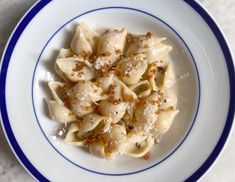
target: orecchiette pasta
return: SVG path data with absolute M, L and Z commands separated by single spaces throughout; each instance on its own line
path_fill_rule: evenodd
M 172 124 L 174 119 L 179 112 L 176 108 L 177 102 L 177 98 L 174 86 L 175 84 L 175 76 L 169 53 L 172 47 L 161 42 L 167 38 L 156 38 L 149 32 L 145 35 L 135 35 L 127 34 L 126 29 L 108 30 L 103 34 L 98 33 L 85 23 L 81 23 L 77 27 L 75 34 L 72 40 L 70 49 L 61 49 L 55 61 L 54 68 L 56 72 L 65 82 L 51 81 L 48 84 L 54 100 L 46 100 L 51 118 L 67 126 L 67 132 L 64 141 L 68 144 L 86 148 L 94 155 L 103 158 L 109 159 L 119 153 L 134 157 L 143 157 L 147 155 L 160 136 L 168 131 Z

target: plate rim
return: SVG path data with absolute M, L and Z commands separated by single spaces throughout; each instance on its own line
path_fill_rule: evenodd
M 220 26 L 210 13 L 204 7 L 201 3 L 196 1 L 190 0 L 183 0 L 196 11 L 207 24 L 210 28 L 211 30 L 214 34 L 220 46 L 223 53 L 224 57 L 227 67 L 227 71 L 229 80 L 230 92 L 230 99 L 226 122 L 224 128 L 220 137 L 212 152 L 211 153 L 204 163 L 189 177 L 184 181 L 190 182 L 191 181 L 196 181 L 200 178 L 204 176 L 212 167 L 218 159 L 220 156 L 231 135 L 231 132 L 234 127 L 234 123 L 235 101 L 235 81 L 234 62 L 234 58 L 229 44 L 226 38 L 225 34 Z
M 24 30 L 33 18 L 48 4 L 53 0 L 42 0 L 35 3 L 25 14 L 21 19 L 13 31 L 5 47 L 1 60 L 0 87 L 2 88 L 0 94 L 2 98 L 0 102 L 1 118 L 1 124 L 6 138 L 11 149 L 20 163 L 33 178 L 40 181 L 50 181 L 44 176 L 39 172 L 33 164 L 29 161 L 25 155 L 17 142 L 13 132 L 11 128 L 7 113 L 6 104 L 5 92 L 6 76 L 8 67 L 11 57 L 11 55 L 18 40 Z M 209 156 L 199 168 L 189 177 L 184 181 L 195 181 L 202 177 L 211 167 L 214 163 L 218 157 L 225 145 L 228 140 L 228 138 L 231 134 L 231 130 L 233 125 L 233 121 L 235 105 L 235 79 L 233 58 L 231 50 L 223 32 L 216 22 L 210 14 L 199 2 L 191 0 L 184 0 L 184 2 L 194 9 L 208 25 L 218 41 L 224 56 L 227 67 L 227 72 L 229 77 L 230 95 L 230 99 L 228 112 L 226 122 L 222 133 L 217 143 L 212 152 Z

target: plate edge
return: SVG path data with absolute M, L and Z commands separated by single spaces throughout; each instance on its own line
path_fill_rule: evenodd
M 185 181 L 196 181 L 203 178 L 212 168 L 216 163 L 220 157 L 224 150 L 231 136 L 231 132 L 234 128 L 234 122 L 235 100 L 235 96 L 233 91 L 235 91 L 235 87 L 234 60 L 234 56 L 232 53 L 232 51 L 225 34 L 218 22 L 217 22 L 213 16 L 199 1 L 189 0 L 184 0 L 192 9 L 198 13 L 208 26 L 213 33 L 220 46 L 224 56 L 225 62 L 226 63 L 229 82 L 230 99 L 225 125 L 221 135 L 215 146 L 212 151 L 208 157 L 201 166 L 188 177 Z M 222 43 L 225 47 L 221 46 Z

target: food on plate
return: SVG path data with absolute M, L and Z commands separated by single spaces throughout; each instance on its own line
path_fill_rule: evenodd
M 90 26 L 83 22 L 78 25 L 74 36 L 71 42 L 70 48 L 66 49 L 62 48 L 59 53 L 54 65 L 54 71 L 65 81 L 50 81 L 48 84 L 53 96 L 53 100 L 48 100 L 47 102 L 51 118 L 62 124 L 66 125 L 68 129 L 65 138 L 66 143 L 81 147 L 87 148 L 91 154 L 103 158 L 109 159 L 119 153 L 138 158 L 141 157 L 149 158 L 149 152 L 154 144 L 158 144 L 159 136 L 165 134 L 170 128 L 176 116 L 180 111 L 176 109 L 177 99 L 174 87 L 175 83 L 175 76 L 171 61 L 169 61 L 169 54 L 172 49 L 170 45 L 163 43 L 166 38 L 158 38 L 149 32 L 139 35 L 129 33 L 125 28 L 117 29 L 109 29 L 102 33 L 98 33 Z

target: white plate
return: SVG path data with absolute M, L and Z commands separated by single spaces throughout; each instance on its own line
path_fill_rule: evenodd
M 16 27 L 9 41 L 2 59 L 1 76 L 1 108 L 2 124 L 10 145 L 21 163 L 34 178 L 40 181 L 73 181 L 77 180 L 96 181 L 123 181 L 134 182 L 141 181 L 167 181 L 198 180 L 205 172 L 217 157 L 223 147 L 231 129 L 234 115 L 234 69 L 230 51 L 221 31 L 210 16 L 198 3 L 188 0 L 184 1 L 138 0 L 132 1 L 88 0 L 83 2 L 75 0 L 66 1 L 62 0 L 52 1 L 44 0 L 38 2 L 29 10 Z M 173 51 L 171 55 L 173 59 L 177 77 L 178 107 L 181 111 L 170 130 L 162 139 L 161 143 L 152 151 L 150 160 L 137 159 L 121 157 L 113 161 L 108 161 L 94 157 L 80 148 L 65 145 L 60 139 L 54 140 L 58 124 L 50 120 L 44 101 L 45 97 L 50 97 L 46 84 L 48 80 L 57 79 L 52 68 L 53 60 L 61 47 L 68 47 L 76 24 L 82 21 L 86 21 L 92 24 L 95 28 L 124 27 L 133 32 L 153 32 L 158 36 L 167 36 L 169 44 L 173 44 Z

